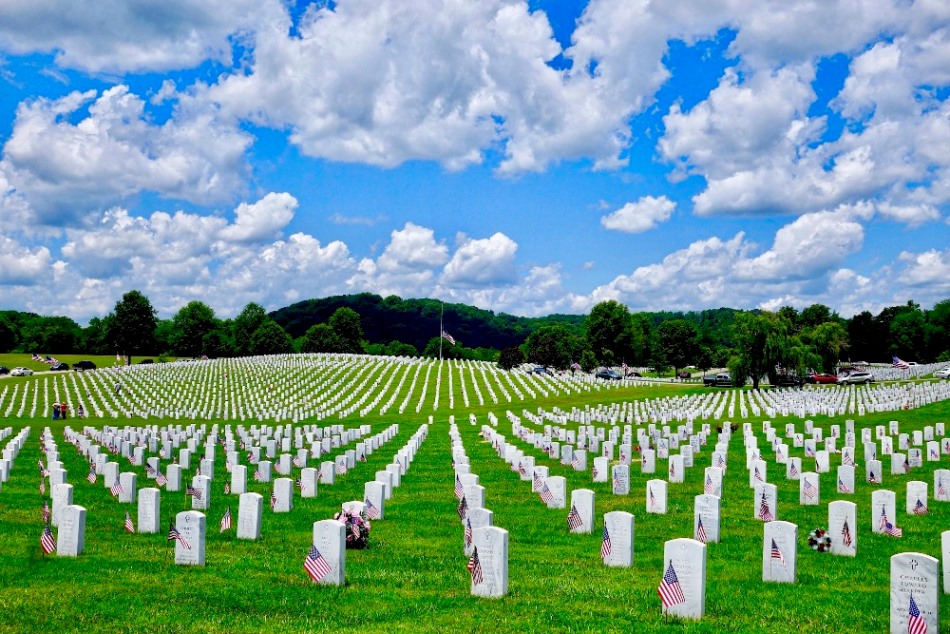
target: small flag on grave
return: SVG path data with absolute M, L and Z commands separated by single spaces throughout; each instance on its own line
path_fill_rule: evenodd
M 554 497 L 552 493 L 545 482 L 542 482 L 540 491 L 539 492 L 540 497 L 543 502 L 546 503 L 553 501 Z
M 764 482 L 764 480 L 757 465 L 754 468 L 754 477 L 755 481 Z
M 928 630 L 927 624 L 923 617 L 921 616 L 920 611 L 916 602 L 911 593 L 909 602 L 908 625 L 908 634 L 927 634 Z
M 702 520 L 701 515 L 698 519 L 697 532 L 697 540 L 703 543 L 707 543 L 707 536 Z
M 464 494 L 457 508 L 457 513 L 462 520 L 466 519 L 468 506 L 467 501 Z
M 770 522 L 774 520 L 774 517 L 771 511 L 764 491 L 763 491 L 759 509 L 759 519 L 766 522 Z
M 612 553 L 612 544 L 610 536 L 607 528 L 605 524 L 603 531 L 602 537 L 601 552 L 601 556 L 603 560 Z
M 840 476 L 838 482 L 838 493 L 851 493 L 850 489 L 848 488 L 846 484 Z
M 202 495 L 200 489 L 190 485 L 186 487 L 186 496 L 191 496 L 198 500 L 202 500 Z
M 224 515 L 221 520 L 220 525 L 220 533 L 231 529 L 232 525 L 232 518 L 231 514 L 230 507 L 228 506 Z
M 47 523 L 50 521 L 51 513 L 47 500 L 44 500 L 42 512 L 43 521 Z
M 50 554 L 56 550 L 56 544 L 53 538 L 48 520 L 45 524 L 40 540 L 40 544 L 44 554 Z
M 592 469 L 592 477 L 595 481 L 600 473 L 598 471 L 595 465 Z
M 155 479 L 156 483 L 160 488 L 166 485 L 168 481 L 166 476 L 160 471 L 157 471 Z
M 789 474 L 791 478 L 796 478 L 799 476 L 799 472 L 794 462 L 792 462 L 790 466 Z
M 256 469 L 254 475 L 254 480 L 257 482 L 262 482 L 263 480 L 263 476 L 259 469 Z
M 464 493 L 464 489 L 462 484 L 458 475 L 456 475 L 455 482 L 454 493 L 457 499 L 461 500 Z
M 302 479 L 298 477 L 298 478 L 295 479 L 295 487 L 298 489 L 302 490 L 303 486 L 302 485 Z
M 874 484 L 880 483 L 878 478 L 874 473 L 873 471 L 870 471 L 868 477 L 868 482 Z
M 844 546 L 850 548 L 853 543 L 853 538 L 847 521 L 845 518 L 842 528 L 841 534 L 842 538 L 842 542 Z
M 39 486 L 39 491 L 40 495 L 45 495 L 46 488 L 45 485 L 45 479 L 41 478 L 41 480 Z
M 476 547 L 474 547 L 472 554 L 466 566 L 470 573 L 473 584 L 478 584 L 483 582 L 483 573 L 481 564 Z
M 150 474 L 154 473 L 155 471 L 154 467 L 149 463 L 147 461 L 145 467 L 147 473 Z
M 119 480 L 117 478 L 114 483 L 110 488 L 110 492 L 113 497 L 117 497 L 123 492 L 123 488 Z
M 366 498 L 364 502 L 364 509 L 366 514 L 369 519 L 375 520 L 379 518 L 379 510 L 372 502 L 369 498 Z
M 939 498 L 944 498 L 947 496 L 947 492 L 942 480 L 942 478 L 938 479 L 937 496 Z
M 807 479 L 805 479 L 802 487 L 805 498 L 811 500 L 816 498 L 817 492 L 817 488 Z
M 913 512 L 916 515 L 926 515 L 929 511 L 927 507 L 923 503 L 921 499 L 918 499 L 914 507 Z
M 471 524 L 470 519 L 466 518 L 465 524 L 464 535 L 464 540 L 466 547 L 472 544 L 473 531 Z
M 329 574 L 332 570 L 328 563 L 315 546 L 312 545 L 304 562 L 304 569 L 314 582 L 317 583 Z
M 671 560 L 669 565 L 657 590 L 662 602 L 664 609 L 678 604 L 685 603 L 686 600 Z
M 891 523 L 890 523 L 887 517 L 885 508 L 882 505 L 882 512 L 880 524 L 880 528 L 884 534 L 894 537 L 902 537 L 902 530 Z
M 97 481 L 97 474 L 94 467 L 91 467 L 90 470 L 89 474 L 87 476 L 87 481 L 91 483 L 91 484 L 95 484 Z
M 567 517 L 567 522 L 569 526 L 569 530 L 573 531 L 582 526 L 583 524 L 583 520 L 575 505 L 572 504 L 571 509 Z
M 132 520 L 128 511 L 127 510 L 125 514 L 124 529 L 128 532 L 134 534 L 135 530 Z
M 272 491 L 271 493 L 270 500 L 270 506 L 272 511 L 276 510 L 277 500 L 276 492 Z
M 783 566 L 786 567 L 786 563 L 783 555 L 776 542 L 774 538 L 771 541 L 771 550 L 770 559 L 778 560 Z
M 715 489 L 714 484 L 712 480 L 708 474 L 707 474 L 704 485 L 704 493 L 708 495 L 713 494 Z
M 181 544 L 184 549 L 190 550 L 190 545 L 181 534 L 176 527 L 173 522 L 170 522 L 170 526 L 169 531 L 167 537 L 167 541 L 177 541 Z

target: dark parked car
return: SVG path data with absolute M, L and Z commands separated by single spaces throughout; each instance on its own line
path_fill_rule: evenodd
M 682 371 L 678 373 L 677 374 L 677 378 L 682 379 L 687 379 L 691 378 L 691 373 L 686 371 Z
M 91 361 L 87 360 L 82 360 L 75 363 L 73 367 L 74 371 L 78 371 L 95 370 L 97 367 L 95 363 Z
M 55 364 L 50 367 L 50 371 L 66 371 L 70 369 L 69 364 L 64 362 L 60 362 Z
M 10 373 L 10 369 L 4 366 L 0 366 L 0 375 L 6 375 Z
M 153 359 L 144 359 L 140 361 L 139 364 L 152 364 L 154 363 Z
M 619 380 L 623 378 L 621 374 L 613 370 L 601 370 L 595 374 L 595 377 L 598 378 L 610 380 Z
M 795 374 L 783 374 L 776 376 L 775 381 L 773 385 L 777 387 L 799 387 L 803 385 L 805 379 Z

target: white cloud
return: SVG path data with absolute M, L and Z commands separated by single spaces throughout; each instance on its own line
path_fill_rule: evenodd
M 288 193 L 270 193 L 254 204 L 241 203 L 235 210 L 236 219 L 234 224 L 227 227 L 221 231 L 220 235 L 224 240 L 239 242 L 253 242 L 273 238 L 290 223 L 298 206 L 298 200 Z
M 232 49 L 229 38 L 254 28 L 257 23 L 283 11 L 277 0 L 165 0 L 159 4 L 113 0 L 46 0 L 42 2 L 18 1 L 0 3 L 0 47 L 16 54 L 55 52 L 57 65 L 94 72 L 112 72 L 158 70 L 194 67 L 207 60 L 229 63 Z
M 634 203 L 627 203 L 619 209 L 601 218 L 601 225 L 608 229 L 631 233 L 640 233 L 654 228 L 660 224 L 669 220 L 677 204 L 664 196 L 657 197 L 649 196 L 644 196 Z
M 46 273 L 51 261 L 51 254 L 45 246 L 31 249 L 22 245 L 10 238 L 0 235 L 0 286 L 11 285 L 22 285 L 29 286 L 39 283 L 39 278 Z
M 514 283 L 517 277 L 515 267 L 515 255 L 519 245 L 501 232 L 497 232 L 487 239 L 470 239 L 462 236 L 460 245 L 444 269 L 439 282 L 446 286 L 471 287 L 494 286 L 502 286 Z
M 143 190 L 150 190 L 165 196 L 205 204 L 229 199 L 244 187 L 244 153 L 251 138 L 237 129 L 221 125 L 212 112 L 198 107 L 188 98 L 180 103 L 172 119 L 161 125 L 152 124 L 144 111 L 144 102 L 120 84 L 98 95 L 94 91 L 74 92 L 58 100 L 38 99 L 20 104 L 12 133 L 5 145 L 0 170 L 37 213 L 42 224 L 70 224 L 78 214 L 94 209 L 111 206 Z M 72 123 L 83 108 L 88 108 L 88 115 Z

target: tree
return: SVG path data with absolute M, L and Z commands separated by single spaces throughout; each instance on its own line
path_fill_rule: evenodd
M 11 323 L 5 318 L 0 318 L 0 352 L 10 352 L 14 350 L 18 344 L 19 338 L 17 331 Z
M 816 303 L 802 310 L 799 321 L 803 328 L 815 327 L 823 323 L 836 320 L 838 316 L 832 312 L 830 308 L 822 304 Z
M 499 357 L 498 365 L 501 369 L 510 370 L 514 367 L 520 365 L 525 362 L 525 355 L 519 346 L 512 346 L 502 350 Z
M 154 336 L 157 324 L 156 312 L 145 295 L 135 289 L 124 294 L 121 300 L 117 302 L 110 316 L 108 338 L 110 345 L 120 354 L 127 356 L 130 364 L 133 354 L 151 350 L 154 345 Z
M 905 311 L 895 316 L 890 325 L 890 337 L 891 341 L 890 354 L 902 357 L 907 360 L 923 360 L 926 353 L 925 346 L 925 320 L 923 312 L 918 309 Z
M 697 355 L 699 334 L 694 323 L 681 319 L 663 321 L 657 329 L 657 340 L 658 346 L 666 362 L 672 365 L 674 372 L 680 368 L 684 367 Z
M 561 325 L 543 326 L 530 334 L 524 344 L 527 351 L 527 360 L 538 365 L 553 367 L 560 370 L 567 369 L 571 364 L 579 359 L 584 349 L 584 341 Z
M 201 349 L 204 354 L 212 358 L 224 358 L 234 356 L 234 346 L 230 338 L 227 330 L 223 328 L 218 328 L 205 334 L 201 343 Z
M 327 324 L 317 324 L 310 327 L 304 335 L 301 345 L 301 352 L 310 353 L 336 353 L 342 351 L 341 343 L 335 331 Z
M 841 356 L 841 352 L 847 346 L 847 332 L 840 322 L 829 321 L 818 325 L 804 332 L 803 335 L 813 348 L 813 353 L 820 359 L 818 366 L 821 372 L 832 372 Z
M 83 348 L 86 353 L 93 354 L 109 354 L 110 351 L 107 339 L 107 332 L 108 320 L 97 317 L 91 318 L 87 327 L 82 330 L 83 344 Z
M 274 320 L 267 318 L 251 336 L 250 343 L 250 354 L 255 355 L 263 355 L 287 353 L 293 351 L 293 342 L 290 336 Z
M 364 337 L 363 331 L 359 314 L 350 308 L 343 307 L 336 310 L 330 317 L 328 321 L 329 325 L 333 330 L 339 339 L 342 352 L 358 354 L 363 352 L 363 345 L 362 341 Z
M 191 301 L 180 309 L 173 318 L 172 347 L 177 356 L 185 356 L 196 357 L 203 353 L 203 339 L 218 327 L 218 323 L 215 317 L 213 309 L 199 301 Z
M 266 311 L 261 305 L 254 303 L 248 303 L 239 315 L 235 317 L 232 323 L 232 328 L 235 352 L 239 356 L 244 356 L 251 354 L 250 343 L 253 335 L 268 318 Z
M 586 320 L 585 325 L 588 344 L 598 362 L 603 365 L 613 365 L 627 359 L 632 361 L 634 356 L 632 341 L 632 323 L 630 314 L 626 306 L 615 300 L 609 300 L 595 305 Z
M 20 346 L 26 351 L 34 352 L 38 351 L 43 352 L 66 353 L 79 351 L 82 344 L 82 330 L 72 319 L 65 317 L 37 317 L 27 323 L 21 334 Z
M 874 318 L 869 311 L 864 311 L 855 315 L 849 322 L 847 328 L 848 337 L 850 345 L 848 352 L 851 359 L 858 360 L 865 360 L 872 357 L 877 339 L 875 331 L 875 327 Z
M 770 372 L 774 373 L 776 365 L 782 365 L 788 352 L 788 321 L 773 313 L 766 312 L 758 313 L 737 313 L 733 327 L 734 338 L 736 343 L 735 353 L 728 365 L 733 377 L 734 385 L 739 386 L 744 384 L 747 377 L 751 377 L 754 389 L 758 388 L 761 378 Z
M 418 357 L 419 353 L 417 348 L 411 344 L 398 341 L 392 341 L 383 347 L 383 354 L 393 356 Z

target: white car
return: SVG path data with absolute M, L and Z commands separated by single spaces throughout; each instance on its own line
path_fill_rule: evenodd
M 950 379 L 950 366 L 945 367 L 945 368 L 938 370 L 934 372 L 934 376 L 938 378 Z
M 23 367 L 16 367 L 10 372 L 10 376 L 29 376 L 35 374 L 31 369 Z
M 851 374 L 844 376 L 839 376 L 837 380 L 838 385 L 860 384 L 864 384 L 866 385 L 874 382 L 874 377 L 872 373 L 860 371 L 861 372 L 852 372 Z

